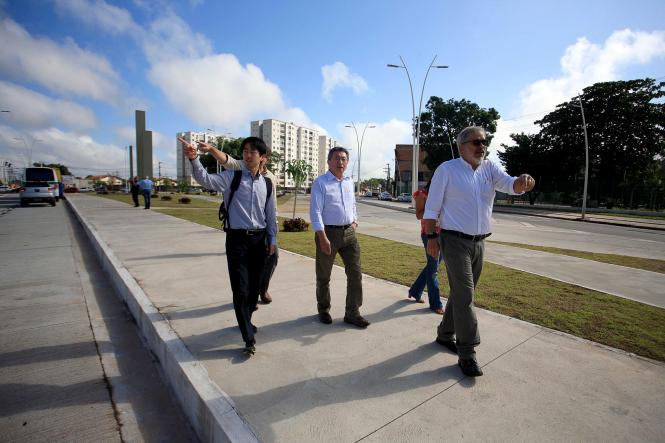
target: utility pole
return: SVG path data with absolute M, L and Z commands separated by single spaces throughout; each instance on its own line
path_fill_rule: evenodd
M 161 192 L 161 164 L 164 162 L 159 161 L 158 164 L 158 183 L 158 191 Z
M 384 168 L 384 172 L 385 170 L 387 174 L 386 185 L 386 191 L 392 193 L 390 189 L 390 165 L 388 162 L 386 165 L 386 168 Z
M 586 209 L 587 205 L 587 195 L 588 181 L 589 159 L 589 151 L 587 131 L 587 126 L 585 120 L 585 116 L 583 108 L 582 99 L 582 94 L 576 98 L 578 98 L 579 104 L 573 104 L 573 106 L 580 108 L 581 112 L 583 127 L 584 136 L 585 142 L 585 170 L 584 179 L 583 198 L 582 205 L 581 220 L 585 220 Z

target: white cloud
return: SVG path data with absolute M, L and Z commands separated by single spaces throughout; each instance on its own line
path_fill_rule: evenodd
M 343 63 L 338 61 L 330 65 L 326 65 L 322 66 L 321 70 L 323 78 L 322 95 L 326 100 L 330 100 L 332 96 L 332 91 L 337 88 L 350 88 L 358 95 L 363 93 L 368 90 L 367 82 L 359 75 L 351 72 L 347 66 Z
M 578 39 L 576 43 L 566 49 L 560 61 L 561 73 L 558 77 L 538 80 L 524 88 L 520 94 L 520 106 L 516 113 L 525 117 L 506 121 L 500 119 L 495 137 L 490 148 L 495 159 L 501 143 L 510 144 L 511 140 L 509 136 L 510 132 L 537 132 L 539 128 L 532 123 L 542 117 L 548 112 L 554 110 L 555 106 L 582 92 L 583 88 L 598 82 L 621 79 L 621 70 L 629 66 L 646 64 L 660 57 L 665 57 L 665 31 L 644 32 L 625 29 L 611 34 L 602 45 L 594 44 L 584 37 Z
M 100 27 L 109 32 L 115 35 L 141 32 L 141 28 L 136 25 L 132 18 L 130 13 L 125 9 L 111 5 L 102 0 L 87 1 L 85 0 L 55 0 L 56 11 L 63 15 L 72 15 L 83 21 L 89 25 L 95 27 Z
M 156 64 L 174 59 L 194 59 L 203 58 L 213 53 L 212 46 L 206 37 L 190 28 L 188 24 L 173 12 L 168 10 L 151 23 L 148 32 L 144 34 L 142 43 L 145 54 L 151 63 Z
M 390 164 L 392 176 L 394 165 L 394 150 L 396 144 L 411 143 L 411 126 L 410 122 L 392 119 L 383 123 L 371 123 L 377 128 L 368 128 L 363 139 L 360 165 L 361 173 L 361 180 L 374 177 L 385 177 L 384 169 L 386 164 Z M 353 128 L 346 128 L 344 124 L 339 124 L 337 128 L 342 137 L 338 144 L 351 150 L 349 168 L 346 175 L 357 177 L 357 139 Z M 358 136 L 361 137 L 365 123 L 355 123 L 359 131 Z
M 3 43 L 0 47 L 0 73 L 16 78 L 34 81 L 59 94 L 81 96 L 112 103 L 118 99 L 118 76 L 105 58 L 80 48 L 70 39 L 66 39 L 62 45 L 45 38 L 34 38 L 22 27 L 10 19 L 4 19 L 0 24 L 0 39 Z
M 12 111 L 6 114 L 6 120 L 18 126 L 29 128 L 41 128 L 60 124 L 68 128 L 76 130 L 84 130 L 94 128 L 97 124 L 95 115 L 91 110 L 70 101 L 54 99 L 12 83 L 0 81 L 0 93 L 3 108 Z
M 194 121 L 203 126 L 212 124 L 236 129 L 246 128 L 252 117 L 259 116 L 266 118 L 287 111 L 279 87 L 265 78 L 261 70 L 253 64 L 242 66 L 234 55 L 228 54 L 220 54 L 197 59 L 179 59 L 157 63 L 150 69 L 149 79 L 160 88 L 162 92 L 175 107 L 187 115 Z
M 85 135 L 62 131 L 56 128 L 50 128 L 32 132 L 25 134 L 7 126 L 0 126 L 0 155 L 12 159 L 17 166 L 25 166 L 27 162 L 27 154 L 25 145 L 14 138 L 22 138 L 27 140 L 26 144 L 32 147 L 31 157 L 33 162 L 37 161 L 62 163 L 69 167 L 77 175 L 93 174 L 116 173 L 127 175 L 128 168 L 124 148 L 113 144 L 102 144 Z

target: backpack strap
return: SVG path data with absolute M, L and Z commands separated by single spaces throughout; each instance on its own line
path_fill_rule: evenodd
M 233 199 L 235 193 L 239 187 L 241 179 L 242 174 L 242 170 L 235 170 L 233 178 L 231 183 L 229 197 L 227 202 L 223 201 L 220 205 L 218 213 L 218 217 L 223 224 L 223 230 L 226 231 L 230 227 L 229 216 L 229 209 Z

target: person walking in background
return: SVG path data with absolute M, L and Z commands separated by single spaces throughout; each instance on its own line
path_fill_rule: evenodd
M 364 329 L 371 323 L 360 315 L 359 309 L 363 302 L 362 285 L 362 276 L 360 260 L 360 248 L 356 237 L 357 215 L 353 181 L 348 177 L 343 177 L 348 165 L 348 151 L 342 147 L 334 147 L 328 153 L 328 171 L 315 179 L 312 185 L 310 209 L 310 217 L 315 234 L 316 252 L 316 291 L 318 314 L 322 324 L 332 324 L 332 318 L 329 312 L 331 303 L 330 294 L 330 277 L 335 258 L 338 252 L 343 260 L 347 281 L 346 304 L 344 322 Z
M 138 197 L 140 192 L 140 188 L 138 184 L 138 177 L 136 176 L 131 179 L 130 184 L 130 189 L 131 195 L 134 205 L 134 207 L 138 207 L 140 206 Z
M 442 321 L 438 327 L 436 342 L 459 355 L 458 364 L 466 376 L 479 376 L 484 375 L 477 362 L 475 349 L 480 343 L 478 324 L 473 305 L 475 289 L 482 271 L 484 251 L 484 239 L 491 234 L 491 217 L 496 190 L 513 195 L 518 195 L 532 190 L 536 182 L 528 173 L 513 178 L 492 161 L 485 159 L 488 143 L 486 131 L 480 127 L 470 126 L 461 131 L 457 137 L 457 141 L 460 157 L 443 163 L 437 167 L 432 180 L 425 208 L 424 216 L 428 241 L 427 250 L 430 257 L 438 257 L 442 249 L 445 262 L 450 290 Z M 440 235 L 436 233 L 437 219 L 441 228 Z
M 279 248 L 275 247 L 275 253 L 271 255 L 267 255 L 266 260 L 259 284 L 259 297 L 264 304 L 268 304 L 272 302 L 272 296 L 268 291 L 270 281 L 278 263 Z M 225 168 L 231 170 L 236 170 L 247 169 L 244 160 L 238 160 L 209 144 L 198 141 L 197 146 L 198 150 L 205 153 L 209 153 Z M 277 182 L 277 178 L 271 171 L 267 169 L 267 163 L 272 153 L 269 146 L 267 150 L 266 160 L 260 165 L 260 173 L 271 181 L 275 186 Z M 277 206 L 277 193 L 273 191 L 272 196 L 276 208 Z
M 427 262 L 417 278 L 409 289 L 408 294 L 408 298 L 413 298 L 416 303 L 424 303 L 422 296 L 424 288 L 427 287 L 428 296 L 430 309 L 437 314 L 442 315 L 444 311 L 440 297 L 440 292 L 438 278 L 438 269 L 441 259 L 440 254 L 435 258 L 427 254 L 427 243 L 428 241 L 425 221 L 423 217 L 424 212 L 431 179 L 423 189 L 417 190 L 413 195 L 415 203 L 416 217 L 420 220 L 421 226 L 421 238 L 424 245 L 426 258 Z M 440 228 L 436 226 L 435 231 L 438 236 Z
M 266 254 L 274 254 L 276 247 L 276 212 L 274 202 L 270 195 L 272 191 L 272 183 L 258 172 L 266 158 L 267 148 L 263 140 L 256 137 L 247 137 L 241 144 L 244 162 L 247 167 L 239 171 L 225 171 L 213 174 L 207 173 L 198 159 L 197 150 L 188 142 L 180 138 L 185 156 L 190 160 L 193 176 L 197 182 L 207 189 L 223 192 L 227 215 L 225 223 L 227 264 L 233 295 L 233 306 L 240 331 L 245 344 L 244 353 L 248 356 L 255 354 L 255 334 L 258 328 L 251 322 L 253 310 L 257 303 L 259 279 L 263 271 Z
M 153 186 L 153 181 L 146 177 L 138 182 L 139 187 L 144 199 L 144 209 L 150 209 L 151 197 Z

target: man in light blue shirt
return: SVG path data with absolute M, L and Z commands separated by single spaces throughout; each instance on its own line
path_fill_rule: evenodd
M 528 173 L 513 178 L 486 157 L 487 135 L 483 128 L 472 126 L 461 131 L 457 138 L 460 157 L 443 163 L 437 167 L 432 179 L 423 217 L 426 223 L 427 250 L 430 257 L 438 257 L 442 247 L 450 289 L 450 294 L 447 301 L 442 321 L 438 327 L 436 342 L 459 355 L 458 364 L 465 375 L 474 377 L 484 375 L 476 360 L 475 347 L 481 343 L 473 303 L 474 293 L 483 267 L 484 239 L 491 234 L 491 215 L 496 190 L 514 195 L 530 191 L 535 185 L 535 181 Z M 441 229 L 440 235 L 435 232 L 437 218 Z
M 153 181 L 146 177 L 138 182 L 139 187 L 144 199 L 144 209 L 150 209 L 151 197 L 152 190 L 153 186 Z
M 260 172 L 261 163 L 266 160 L 267 147 L 262 139 L 255 137 L 247 137 L 241 145 L 245 166 L 241 171 L 239 186 L 231 198 L 231 187 L 235 171 L 226 171 L 216 174 L 208 174 L 198 159 L 196 150 L 189 142 L 179 137 L 185 156 L 190 160 L 193 176 L 204 188 L 223 192 L 228 214 L 228 227 L 226 231 L 226 255 L 233 296 L 233 302 L 235 313 L 245 346 L 244 351 L 247 356 L 255 354 L 255 333 L 257 329 L 251 322 L 252 314 L 256 307 L 259 294 L 259 284 L 267 254 L 274 254 L 276 246 L 276 213 L 274 200 L 267 193 L 272 187 Z
M 335 256 L 339 253 L 343 260 L 347 279 L 347 291 L 344 321 L 361 328 L 366 328 L 370 323 L 360 315 L 359 309 L 362 304 L 362 275 L 360 261 L 360 249 L 356 237 L 357 215 L 353 181 L 343 175 L 348 166 L 348 151 L 342 147 L 335 147 L 328 152 L 328 162 L 329 169 L 325 174 L 316 178 L 312 185 L 310 211 L 310 217 L 315 234 L 316 252 L 316 292 L 319 317 L 322 323 L 327 324 L 333 323 L 330 313 L 330 278 Z

